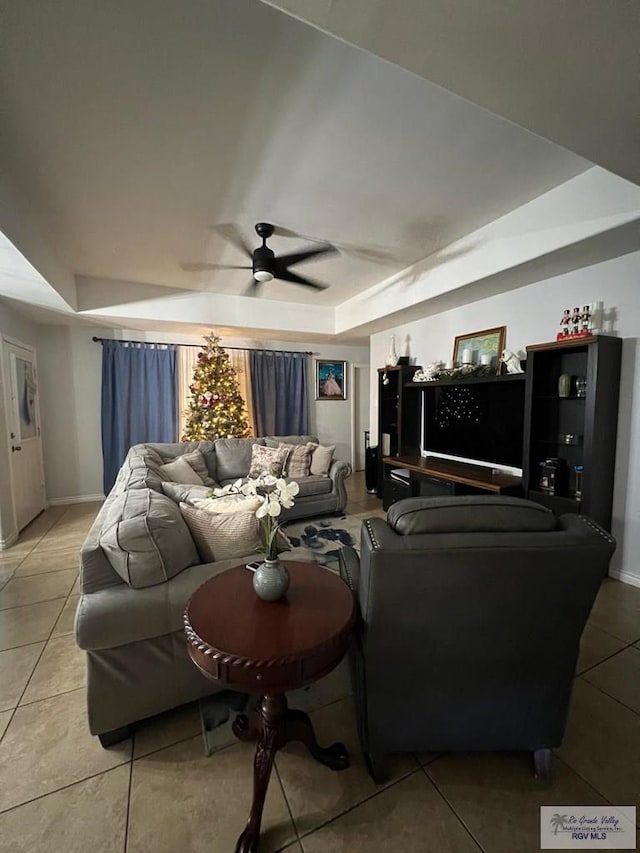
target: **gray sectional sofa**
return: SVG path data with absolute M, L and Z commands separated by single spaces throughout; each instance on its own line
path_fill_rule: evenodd
M 253 444 L 302 443 L 318 440 L 311 436 L 288 436 L 259 439 L 221 439 L 211 442 L 137 445 L 131 448 L 81 550 L 81 595 L 76 616 L 76 642 L 87 653 L 87 691 L 89 728 L 106 747 L 128 735 L 132 723 L 214 692 L 217 688 L 200 673 L 189 659 L 181 622 L 188 597 L 208 578 L 245 560 L 255 559 L 255 552 L 212 563 L 202 563 L 175 496 L 168 497 L 160 466 L 194 450 L 202 451 L 210 479 L 222 486 L 248 474 Z M 334 459 L 327 475 L 296 478 L 301 490 L 292 509 L 283 512 L 283 520 L 343 512 L 346 505 L 345 479 L 351 472 L 350 464 Z M 212 486 L 202 487 L 203 494 Z

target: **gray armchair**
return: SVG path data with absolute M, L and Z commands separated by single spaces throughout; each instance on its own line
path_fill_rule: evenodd
M 525 750 L 533 752 L 536 775 L 548 776 L 551 748 L 560 745 L 563 735 L 582 632 L 615 547 L 614 539 L 590 519 L 576 515 L 555 516 L 539 504 L 516 498 L 477 496 L 452 498 L 410 498 L 392 505 L 386 521 L 376 518 L 363 521 L 360 559 L 354 549 L 341 549 L 340 570 L 358 598 L 360 615 L 350 661 L 361 745 L 372 777 L 379 783 L 385 779 L 387 755 L 398 752 Z

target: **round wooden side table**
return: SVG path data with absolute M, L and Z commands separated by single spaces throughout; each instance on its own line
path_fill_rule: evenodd
M 257 740 L 254 768 L 253 802 L 247 824 L 236 845 L 236 853 L 253 853 L 257 850 L 263 807 L 276 751 L 291 741 L 302 741 L 315 759 L 334 770 L 348 768 L 349 758 L 345 746 L 337 743 L 325 748 L 318 746 L 309 716 L 305 712 L 288 709 L 285 692 L 312 683 L 332 670 L 346 654 L 357 610 L 352 592 L 340 577 L 315 563 L 286 562 L 290 577 L 290 586 L 286 597 L 277 602 L 264 602 L 257 597 L 252 586 L 252 573 L 243 566 L 234 567 L 210 579 L 197 589 L 186 606 L 184 621 L 191 659 L 205 675 L 220 684 L 242 692 L 261 694 L 260 706 L 248 715 L 238 715 L 233 725 L 234 734 L 241 740 Z

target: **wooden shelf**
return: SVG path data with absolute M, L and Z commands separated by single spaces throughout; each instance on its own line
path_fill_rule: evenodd
M 454 379 L 433 380 L 422 382 L 409 381 L 404 383 L 404 389 L 416 388 L 452 386 L 477 384 L 491 382 L 499 382 L 522 381 L 526 380 L 526 373 L 520 374 L 490 375 L 462 377 Z
M 562 340 L 526 346 L 526 352 L 532 352 L 540 350 L 566 349 L 568 347 L 579 347 L 588 345 L 598 341 L 598 335 L 592 335 L 579 338 Z
M 518 488 L 521 484 L 521 478 L 499 472 L 495 472 L 489 468 L 441 459 L 437 457 L 398 456 L 398 457 L 382 457 L 383 464 L 396 468 L 403 468 L 415 473 L 469 486 L 491 492 L 500 493 L 504 490 Z

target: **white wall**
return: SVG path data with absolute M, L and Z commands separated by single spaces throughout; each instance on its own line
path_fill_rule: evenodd
M 619 543 L 612 567 L 625 579 L 640 585 L 640 459 L 640 346 L 640 251 L 476 302 L 376 334 L 371 337 L 371 416 L 372 432 L 377 429 L 377 368 L 384 365 L 391 333 L 395 332 L 399 355 L 405 354 L 405 338 L 409 336 L 409 353 L 418 365 L 451 358 L 455 335 L 502 325 L 507 327 L 506 346 L 524 357 L 526 345 L 555 340 L 563 308 L 603 301 L 608 318 L 602 331 L 615 333 L 623 338 L 622 371 L 618 420 L 618 435 L 613 510 L 613 532 Z
M 93 334 L 108 337 L 182 343 L 203 343 L 201 338 L 163 333 L 144 333 L 76 326 L 40 326 L 38 330 L 38 347 L 41 383 L 41 398 L 45 475 L 48 499 L 57 502 L 102 495 L 102 461 L 100 415 L 101 372 L 101 345 L 92 341 Z M 336 457 L 349 461 L 351 453 L 350 402 L 315 401 L 312 387 L 310 405 L 311 428 L 323 443 L 336 444 Z M 298 343 L 225 338 L 221 343 L 230 346 L 291 350 L 312 350 L 310 381 L 314 381 L 315 358 L 327 358 L 368 364 L 369 352 L 367 347 Z
M 13 509 L 13 501 L 11 492 L 8 414 L 5 409 L 4 371 L 0 368 L 0 542 L 12 541 L 17 534 Z M 37 331 L 35 325 L 15 312 L 8 304 L 0 300 L 0 334 L 17 340 L 22 343 L 37 347 Z M 38 369 L 40 366 L 40 358 L 38 352 L 37 357 Z

